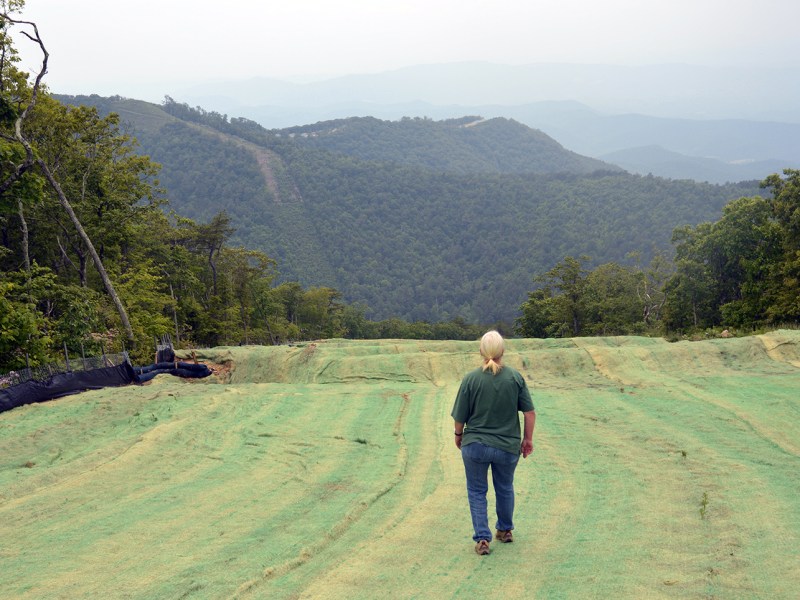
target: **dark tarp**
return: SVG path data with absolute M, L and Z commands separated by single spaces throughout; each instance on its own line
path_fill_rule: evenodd
M 86 390 L 99 389 L 106 387 L 127 385 L 135 381 L 136 377 L 133 368 L 127 361 L 118 366 L 58 374 L 45 381 L 30 381 L 0 390 L 0 413 L 27 404 L 40 402 L 81 392 Z
M 57 374 L 45 381 L 30 381 L 0 390 L 0 413 L 27 404 L 40 402 L 88 390 L 126 385 L 132 383 L 144 383 L 157 375 L 165 373 L 184 378 L 202 378 L 211 375 L 212 371 L 207 365 L 200 363 L 168 362 L 158 363 L 144 367 L 133 368 L 127 361 L 118 366 L 101 368 L 84 371 Z
M 160 374 L 169 374 L 184 378 L 201 378 L 206 377 L 212 374 L 211 370 L 207 365 L 200 363 L 172 362 L 161 362 L 143 367 L 135 367 L 136 382 L 143 383 L 151 379 Z

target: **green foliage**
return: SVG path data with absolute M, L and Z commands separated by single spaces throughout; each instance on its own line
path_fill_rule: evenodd
M 159 129 L 157 133 L 137 132 L 137 137 L 144 151 L 154 160 L 164 165 L 160 175 L 160 183 L 169 191 L 171 207 L 181 213 L 185 214 L 200 222 L 209 222 L 224 206 L 239 231 L 239 237 L 248 235 L 253 211 L 260 211 L 270 200 L 262 173 L 255 158 L 248 150 L 182 122 L 168 123 Z
M 765 187 L 772 188 L 773 197 L 771 201 L 771 206 L 780 232 L 781 250 L 780 260 L 773 271 L 773 299 L 766 311 L 768 321 L 772 323 L 800 322 L 800 170 L 786 169 L 782 178 L 776 174 L 769 177 L 761 184 Z
M 14 293 L 20 291 L 15 288 L 14 284 L 0 280 L 0 364 L 4 367 L 3 371 L 26 366 L 26 351 L 31 364 L 36 364 L 45 358 L 45 348 L 47 340 L 39 336 L 41 317 L 29 304 L 13 300 Z
M 676 272 L 665 284 L 665 290 L 666 300 L 664 308 L 664 323 L 667 331 L 685 331 L 704 327 L 708 323 L 718 321 L 717 308 L 714 303 L 713 291 L 714 281 L 709 270 L 703 264 L 679 258 L 676 262 Z
M 598 266 L 587 275 L 585 309 L 587 314 L 585 332 L 594 335 L 617 335 L 641 332 L 645 326 L 643 319 L 643 302 L 638 292 L 641 282 L 641 274 L 629 267 L 623 267 L 613 262 Z
M 518 321 L 518 331 L 524 335 L 540 337 L 571 335 L 658 332 L 686 334 L 716 328 L 756 329 L 794 324 L 800 320 L 800 256 L 797 221 L 800 217 L 800 171 L 785 170 L 785 179 L 773 174 L 762 185 L 773 189 L 773 198 L 743 197 L 727 203 L 719 221 L 675 228 L 672 239 L 677 251 L 671 275 L 658 255 L 646 272 L 613 264 L 601 265 L 587 274 L 581 273 L 580 262 L 568 257 L 537 281 L 545 285 L 529 293 L 528 301 L 521 306 L 522 315 Z
M 517 321 L 517 333 L 526 337 L 568 337 L 586 335 L 620 335 L 643 332 L 649 327 L 644 318 L 643 290 L 646 276 L 638 269 L 613 263 L 603 264 L 590 271 L 584 268 L 590 257 L 583 256 L 578 259 L 568 256 L 544 275 L 534 280 L 542 286 L 529 293 L 528 299 L 520 308 L 522 315 Z
M 289 211 L 284 204 L 271 207 L 274 236 L 264 242 L 268 253 L 277 256 L 285 273 L 302 281 L 309 276 L 307 268 L 294 257 L 316 256 L 319 273 L 333 273 L 335 285 L 350 300 L 368 304 L 377 318 L 394 314 L 407 320 L 446 320 L 459 316 L 473 322 L 513 319 L 532 273 L 542 272 L 570 253 L 587 254 L 600 261 L 622 261 L 629 252 L 669 243 L 663 228 L 694 218 L 716 204 L 719 210 L 733 189 L 619 175 L 587 177 L 536 176 L 457 176 L 329 158 L 305 153 L 286 157 L 305 202 Z M 282 235 L 283 225 L 301 219 L 314 234 L 315 245 L 302 246 Z M 698 207 L 698 197 L 706 198 L 703 208 Z
M 720 325 L 743 328 L 754 328 L 770 323 L 788 322 L 800 318 L 800 311 L 792 310 L 792 300 L 787 304 L 781 302 L 795 291 L 791 277 L 785 277 L 791 270 L 791 220 L 778 198 L 791 185 L 776 184 L 773 177 L 767 180 L 776 186 L 776 198 L 771 201 L 758 196 L 741 198 L 731 202 L 724 208 L 722 218 L 717 222 L 676 229 L 673 236 L 676 247 L 676 272 L 666 284 L 667 302 L 665 308 L 665 323 L 668 329 L 681 331 Z
M 174 301 L 165 288 L 162 273 L 151 259 L 144 259 L 128 265 L 124 272 L 115 276 L 118 292 L 125 299 L 129 317 L 136 337 L 140 342 L 136 347 L 143 357 L 149 356 L 150 340 L 171 332 L 174 326 L 169 317 Z M 114 322 L 112 327 L 120 328 L 119 324 Z

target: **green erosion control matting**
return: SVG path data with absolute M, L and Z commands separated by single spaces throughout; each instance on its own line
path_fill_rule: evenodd
M 494 545 L 490 557 L 473 553 L 462 463 L 453 443 L 450 410 L 461 376 L 478 364 L 477 342 L 330 341 L 293 347 L 223 348 L 205 351 L 197 358 L 227 367 L 224 377 L 192 382 L 161 376 L 148 385 L 94 391 L 0 414 L 0 598 L 517 598 L 797 598 L 800 572 L 800 332 L 782 331 L 761 336 L 670 344 L 662 340 L 632 337 L 564 340 L 509 340 L 506 362 L 522 371 L 530 384 L 538 415 L 534 454 L 518 468 L 515 543 Z

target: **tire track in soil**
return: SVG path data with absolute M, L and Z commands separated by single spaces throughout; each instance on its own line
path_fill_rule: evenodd
M 662 477 L 674 483 L 651 498 L 661 513 L 668 510 L 673 517 L 656 526 L 651 516 L 643 512 L 644 521 L 652 524 L 644 530 L 660 530 L 670 534 L 668 544 L 657 538 L 658 546 L 650 549 L 659 559 L 651 565 L 652 573 L 662 572 L 663 585 L 676 586 L 670 589 L 695 590 L 705 588 L 724 594 L 740 594 L 754 592 L 746 556 L 755 549 L 744 546 L 743 537 L 748 527 L 760 522 L 763 535 L 780 537 L 780 521 L 791 521 L 792 507 L 782 498 L 770 494 L 769 509 L 743 519 L 736 495 L 723 482 L 733 480 L 757 490 L 764 489 L 770 482 L 750 459 L 738 460 L 734 449 L 742 445 L 741 432 L 748 431 L 767 445 L 793 458 L 797 458 L 797 445 L 786 436 L 773 430 L 745 409 L 725 400 L 724 392 L 699 386 L 681 373 L 669 375 L 660 370 L 658 384 L 669 391 L 667 397 L 679 398 L 687 406 L 694 406 L 709 418 L 725 420 L 727 428 L 737 431 L 714 434 L 724 436 L 715 442 L 701 420 L 696 426 L 678 427 L 674 417 L 667 425 L 653 413 L 653 400 L 636 402 L 632 397 L 626 408 L 632 416 L 623 423 L 633 423 L 640 429 L 651 432 L 660 430 L 664 443 L 648 438 L 645 453 L 654 445 L 673 454 L 682 448 L 693 447 L 696 458 L 687 462 L 685 451 L 683 462 L 687 470 L 683 474 L 674 462 L 654 454 L 643 464 L 632 463 L 638 480 L 657 492 Z M 617 455 L 633 457 L 643 452 L 635 443 L 638 434 L 631 430 L 623 437 L 617 428 L 609 428 L 602 440 L 618 448 Z M 714 526 L 706 522 L 705 528 L 689 530 L 691 518 L 700 505 L 701 494 L 710 493 Z M 586 348 L 601 373 L 614 383 L 625 382 L 631 385 L 622 374 L 604 366 L 607 361 L 602 348 Z M 635 394 L 654 386 L 645 370 L 640 381 L 633 383 Z M 784 576 L 778 560 L 770 565 Z M 675 539 L 683 540 L 681 549 L 675 547 Z M 636 496 L 641 500 L 645 498 L 640 490 Z M 734 418 L 719 417 L 721 412 Z
M 139 460 L 182 424 L 196 419 L 196 414 L 192 412 L 187 415 L 178 419 L 174 419 L 166 423 L 162 423 L 135 437 L 133 441 L 117 451 L 110 457 L 106 456 L 90 466 L 76 473 L 68 474 L 51 483 L 38 487 L 34 490 L 0 504 L 0 514 L 5 510 L 14 510 L 31 499 L 46 493 L 56 494 L 58 490 L 66 490 L 79 488 L 101 475 L 106 471 L 114 471 L 120 469 L 127 462 Z M 214 396 L 211 403 L 205 405 L 207 412 L 216 409 L 220 402 L 219 396 Z M 159 390 L 150 401 L 157 399 L 162 394 Z M 102 449 L 97 452 L 100 457 L 108 452 Z M 149 402 L 146 398 L 141 402 Z
M 101 512 L 82 511 L 67 520 L 41 515 L 53 522 L 47 528 L 47 537 L 62 536 L 71 531 L 97 528 L 96 520 L 109 520 L 109 511 L 119 513 L 124 505 L 137 512 L 137 503 L 153 506 L 151 500 L 162 495 L 166 489 L 172 489 L 179 499 L 184 485 L 193 497 L 159 508 L 159 512 L 137 520 L 111 519 L 122 523 L 96 543 L 95 551 L 86 557 L 75 551 L 77 563 L 63 577 L 51 574 L 43 584 L 54 595 L 61 594 L 69 585 L 70 594 L 91 596 L 102 591 L 91 587 L 94 579 L 88 573 L 95 568 L 102 569 L 109 557 L 127 546 L 158 548 L 157 552 L 140 557 L 140 562 L 146 564 L 169 554 L 168 567 L 159 569 L 144 579 L 139 578 L 139 585 L 159 585 L 200 563 L 213 564 L 217 552 L 224 554 L 230 536 L 236 537 L 236 531 L 224 524 L 229 537 L 219 538 L 208 534 L 207 522 L 219 520 L 227 498 L 235 498 L 240 538 L 252 536 L 248 523 L 257 523 L 264 509 L 257 501 L 240 504 L 253 496 L 255 488 L 261 491 L 274 485 L 280 471 L 272 460 L 267 469 L 258 469 L 258 464 L 243 470 L 240 465 L 232 475 L 219 475 L 220 471 L 242 443 L 242 424 L 228 425 L 231 419 L 220 421 L 218 426 L 203 429 L 202 445 L 212 452 L 206 455 L 196 448 L 185 448 L 182 439 L 195 440 L 198 426 L 217 422 L 216 414 L 223 405 L 234 420 L 242 390 L 238 388 L 220 388 L 224 392 L 192 408 L 187 416 L 159 425 L 142 435 L 132 449 L 94 468 L 59 482 L 44 494 L 36 497 L 36 505 L 57 506 L 61 498 L 68 498 L 71 504 L 79 506 L 106 494 L 108 489 L 115 489 L 120 498 L 120 506 L 105 506 Z M 272 499 L 271 510 L 278 511 L 292 504 L 292 495 L 287 491 Z M 167 477 L 161 474 L 164 447 L 173 447 Z M 293 460 L 287 479 L 302 463 Z M 202 482 L 202 494 L 196 488 L 196 482 Z M 300 415 L 311 420 L 312 412 Z M 247 519 L 244 514 L 253 512 L 253 518 Z M 308 486 L 300 481 L 300 487 L 305 490 Z M 124 576 L 118 584 L 125 586 Z M 17 528 L 23 525 L 17 517 Z
M 338 543 L 353 526 L 357 524 L 368 511 L 385 496 L 394 490 L 396 486 L 404 480 L 408 471 L 408 449 L 403 431 L 405 422 L 408 416 L 411 399 L 409 393 L 403 393 L 402 402 L 392 432 L 398 441 L 397 471 L 394 477 L 386 486 L 379 490 L 368 500 L 362 501 L 329 530 L 319 541 L 303 548 L 300 553 L 278 565 L 267 567 L 262 573 L 260 578 L 247 581 L 238 587 L 232 598 L 245 598 L 260 594 L 263 586 L 278 578 L 283 577 L 308 564 L 323 560 L 327 550 Z M 271 591 L 270 597 L 280 597 Z
M 679 374 L 675 374 L 670 378 L 674 388 L 690 396 L 695 396 L 730 413 L 743 423 L 762 439 L 774 445 L 784 452 L 794 457 L 800 456 L 800 443 L 784 435 L 774 431 L 762 423 L 753 415 L 740 407 L 725 401 L 720 395 L 711 393 L 698 387 L 694 382 L 685 379 Z M 609 361 L 613 364 L 604 348 L 592 346 L 582 346 L 595 365 L 595 369 L 611 382 L 625 386 L 641 387 L 649 384 L 647 376 L 637 380 L 626 378 L 620 373 L 614 371 L 613 367 L 608 365 Z M 769 357 L 783 364 L 793 364 L 781 358 Z M 665 378 L 662 372 L 659 376 L 660 386 Z M 639 356 L 644 361 L 647 355 Z
M 397 581 L 385 580 L 380 583 L 400 590 L 407 584 L 408 576 L 418 570 L 421 561 L 437 562 L 435 557 L 421 553 L 424 546 L 420 541 L 429 539 L 425 532 L 438 530 L 428 522 L 437 521 L 441 511 L 440 491 L 453 486 L 438 484 L 426 493 L 431 473 L 441 466 L 441 458 L 436 454 L 441 445 L 441 436 L 438 430 L 442 420 L 436 416 L 440 405 L 432 395 L 438 392 L 427 386 L 421 386 L 404 396 L 404 414 L 397 420 L 396 431 L 405 439 L 407 434 L 419 442 L 412 445 L 404 444 L 404 469 L 395 485 L 373 503 L 359 526 L 341 537 L 319 561 L 305 582 L 300 582 L 297 598 L 331 598 L 364 597 L 365 590 L 375 590 L 376 574 L 383 573 L 382 577 L 394 577 Z M 444 493 L 444 505 L 450 504 L 452 499 L 449 494 Z M 420 552 L 405 552 L 401 549 L 418 548 Z M 340 553 L 345 553 L 348 558 L 342 562 Z

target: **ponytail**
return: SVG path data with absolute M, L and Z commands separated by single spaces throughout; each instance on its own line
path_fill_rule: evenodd
M 504 341 L 501 335 L 496 331 L 493 330 L 486 333 L 482 338 L 480 344 L 480 352 L 484 359 L 483 372 L 490 368 L 495 376 L 502 368 L 500 362 L 504 352 Z
M 484 371 L 491 369 L 493 375 L 495 375 L 502 369 L 502 365 L 498 361 L 500 360 L 498 356 L 498 359 L 489 358 L 491 359 L 485 359 L 482 369 Z

